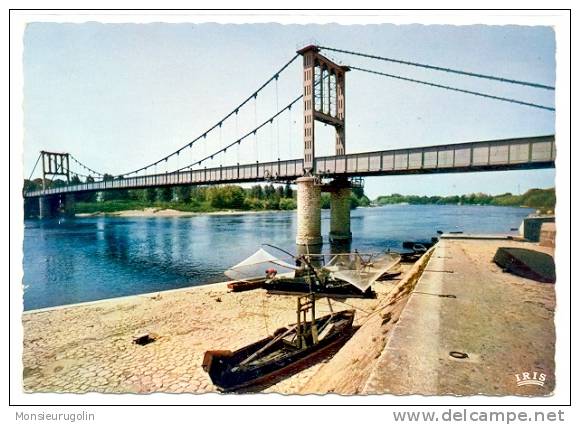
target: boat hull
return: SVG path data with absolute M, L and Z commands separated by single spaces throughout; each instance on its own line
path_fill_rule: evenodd
M 507 247 L 500 247 L 496 252 L 493 261 L 500 266 L 503 270 L 517 275 L 526 278 L 545 283 L 555 283 L 556 279 L 554 258 L 550 255 L 542 252 L 523 248 Z
M 280 278 L 267 283 L 262 287 L 272 294 L 287 295 L 306 294 L 313 292 L 318 296 L 325 296 L 333 298 L 376 298 L 376 293 L 369 288 L 364 292 L 346 282 L 341 284 L 329 285 L 309 285 L 303 278 Z
M 232 281 L 227 284 L 228 289 L 232 292 L 240 292 L 252 290 L 261 288 L 265 285 L 266 279 L 264 278 L 257 278 L 255 279 L 251 279 L 244 281 Z
M 354 310 L 347 310 L 335 314 L 321 317 L 316 320 L 318 326 L 330 320 L 337 324 L 336 330 L 326 336 L 316 344 L 300 349 L 288 347 L 281 338 L 269 350 L 264 353 L 264 357 L 272 356 L 277 354 L 277 357 L 260 362 L 260 358 L 256 359 L 259 365 L 252 367 L 240 367 L 240 362 L 267 346 L 278 336 L 288 332 L 289 328 L 282 328 L 276 331 L 274 335 L 233 352 L 229 351 L 206 351 L 202 366 L 209 375 L 214 385 L 223 391 L 233 391 L 275 382 L 283 377 L 301 370 L 307 365 L 325 357 L 343 344 L 352 334 L 352 325 L 354 318 Z

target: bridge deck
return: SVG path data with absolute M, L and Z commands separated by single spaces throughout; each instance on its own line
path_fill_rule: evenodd
M 316 158 L 315 163 L 316 174 L 322 177 L 421 174 L 547 168 L 554 167 L 555 159 L 555 144 L 553 135 L 544 136 L 464 143 L 360 153 Z M 34 197 L 58 194 L 121 189 L 139 189 L 153 187 L 185 185 L 200 185 L 267 181 L 269 180 L 292 181 L 304 174 L 302 158 L 273 162 L 227 166 L 170 173 L 143 176 L 81 184 L 28 192 L 23 196 Z

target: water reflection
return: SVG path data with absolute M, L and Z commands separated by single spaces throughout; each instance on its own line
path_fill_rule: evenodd
M 293 253 L 306 253 L 305 247 L 297 248 L 295 244 L 296 215 L 293 211 L 286 212 L 180 218 L 137 218 L 97 217 L 38 221 L 25 220 L 24 241 L 24 283 L 27 287 L 24 302 L 25 309 L 37 308 L 170 289 L 224 280 L 223 270 L 251 255 L 266 242 Z M 523 217 L 530 213 L 530 209 L 466 206 L 410 206 L 396 205 L 383 208 L 358 209 L 352 212 L 351 228 L 353 239 L 350 245 L 328 245 L 329 220 L 328 210 L 322 213 L 322 233 L 325 241 L 324 245 L 307 249 L 311 254 L 345 252 L 357 249 L 361 252 L 373 252 L 400 247 L 403 240 L 431 239 L 437 229 L 484 233 L 507 233 L 510 228 L 519 226 Z
M 352 251 L 352 241 L 350 240 L 346 240 L 344 241 L 331 243 L 329 244 L 330 252 L 331 254 L 335 254 L 348 253 Z
M 309 259 L 311 265 L 318 267 L 324 265 L 323 257 L 321 257 L 323 245 L 317 244 L 319 245 L 296 245 L 296 257 L 305 256 Z

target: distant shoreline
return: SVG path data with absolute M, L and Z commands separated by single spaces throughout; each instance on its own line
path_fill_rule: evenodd
M 412 205 L 482 205 L 505 206 L 532 208 L 540 210 L 544 212 L 549 212 L 555 210 L 556 199 L 555 188 L 549 188 L 547 189 L 531 189 L 520 195 L 514 195 L 510 192 L 498 195 L 491 195 L 483 193 L 474 193 L 466 195 L 430 196 L 407 195 L 395 194 L 378 196 L 372 203 L 380 205 L 398 204 L 405 203 Z
M 232 209 L 219 211 L 199 212 L 184 211 L 168 208 L 160 208 L 151 207 L 142 209 L 133 209 L 110 212 L 76 213 L 75 218 L 106 217 L 119 217 L 132 218 L 141 217 L 146 218 L 169 217 L 167 218 L 180 217 L 211 216 L 220 216 L 243 215 L 284 212 L 296 210 L 234 210 Z M 431 206 L 435 205 L 444 206 L 483 206 L 521 208 L 525 208 L 534 209 L 534 207 L 524 206 L 490 205 L 462 204 L 416 204 L 420 206 Z M 366 207 L 360 206 L 356 208 L 378 208 L 396 205 L 414 205 L 407 203 L 399 203 L 397 204 L 373 205 Z
M 256 214 L 283 211 L 281 210 L 264 210 L 260 211 L 254 210 L 229 210 L 205 212 L 193 212 L 183 211 L 167 208 L 155 208 L 151 208 L 126 210 L 110 212 L 79 213 L 75 214 L 75 218 L 100 217 L 125 217 L 130 218 L 139 217 L 143 217 L 147 218 L 152 217 L 188 217 L 212 215 L 217 215 L 217 216 Z

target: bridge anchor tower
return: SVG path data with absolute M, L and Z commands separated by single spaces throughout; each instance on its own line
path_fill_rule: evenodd
M 42 171 L 42 189 L 47 190 L 47 176 L 65 176 L 68 184 L 70 183 L 70 178 L 69 153 L 60 153 L 41 151 Z M 52 218 L 59 214 L 59 210 L 63 210 L 66 216 L 74 216 L 75 210 L 75 201 L 74 194 L 67 194 L 63 196 L 51 195 L 40 196 L 38 199 L 39 205 L 39 218 Z
M 297 245 L 317 245 L 322 244 L 320 225 L 321 220 L 320 195 L 322 188 L 315 177 L 317 173 L 315 155 L 315 123 L 317 121 L 335 127 L 335 151 L 337 156 L 345 155 L 345 78 L 348 67 L 339 65 L 320 54 L 318 47 L 311 45 L 298 51 L 303 57 L 304 158 L 304 177 L 297 179 L 298 191 L 297 205 L 298 227 L 296 241 Z M 350 241 L 352 237 L 350 230 L 350 182 L 346 179 L 336 179 L 328 187 L 331 194 L 331 221 L 330 242 Z

